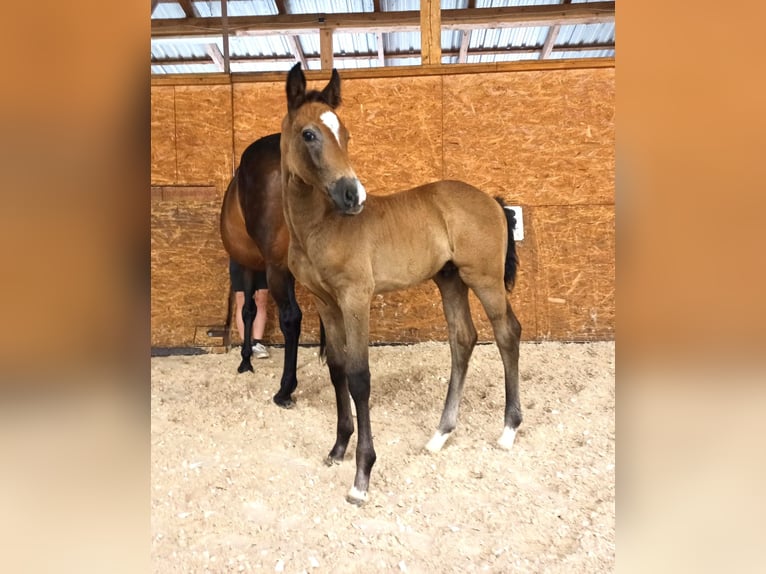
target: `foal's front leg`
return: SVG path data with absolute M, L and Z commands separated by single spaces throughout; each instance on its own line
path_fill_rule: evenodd
M 354 431 L 345 366 L 345 333 L 340 312 L 336 307 L 324 304 L 318 297 L 316 301 L 322 321 L 325 327 L 327 362 L 331 380 L 335 390 L 337 413 L 337 426 L 336 441 L 324 462 L 329 466 L 339 464 L 343 460 L 350 438 Z
M 346 497 L 347 502 L 360 505 L 366 502 L 371 470 L 376 460 L 376 455 L 373 444 L 369 408 L 370 378 L 368 344 L 369 336 L 369 310 L 371 301 L 367 299 L 354 305 L 343 308 L 343 314 L 346 336 L 346 371 L 349 391 L 356 407 L 358 430 L 358 436 L 356 454 L 356 473 L 354 483 Z

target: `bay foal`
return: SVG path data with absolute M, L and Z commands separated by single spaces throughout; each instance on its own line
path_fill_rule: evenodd
M 368 356 L 370 304 L 374 294 L 405 288 L 431 278 L 440 290 L 448 326 L 452 365 L 448 393 L 438 429 L 426 447 L 433 452 L 440 449 L 456 426 L 459 404 L 468 363 L 478 337 L 469 310 L 468 288 L 474 291 L 490 319 L 504 367 L 506 399 L 503 436 L 498 441 L 501 447 L 510 448 L 522 419 L 518 391 L 518 367 L 520 326 L 506 298 L 515 278 L 517 262 L 512 231 L 514 224 L 513 214 L 482 191 L 459 181 L 442 181 L 386 196 L 368 196 L 352 168 L 347 154 L 348 132 L 332 107 L 307 97 L 305 76 L 297 63 L 287 75 L 287 114 L 282 122 L 281 141 L 282 183 L 285 219 L 290 234 L 288 264 L 295 277 L 314 295 L 327 335 L 327 361 L 336 396 L 338 421 L 336 441 L 327 458 L 328 465 L 342 461 L 354 427 L 350 407 L 349 390 L 356 407 L 358 426 L 355 481 L 346 498 L 357 505 L 366 501 L 371 469 L 376 459 L 369 415 L 370 375 Z M 335 69 L 324 93 L 339 94 L 340 79 Z

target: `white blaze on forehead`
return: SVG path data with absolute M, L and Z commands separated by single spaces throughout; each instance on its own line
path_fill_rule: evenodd
M 340 143 L 339 133 L 339 129 L 340 125 L 338 117 L 331 111 L 327 111 L 321 114 L 320 119 L 332 132 L 338 142 Z

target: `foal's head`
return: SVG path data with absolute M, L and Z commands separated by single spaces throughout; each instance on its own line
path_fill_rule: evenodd
M 334 111 L 341 103 L 340 90 L 340 78 L 337 71 L 333 70 L 331 79 L 322 91 L 306 91 L 306 81 L 299 62 L 290 70 L 287 81 L 287 95 L 288 113 L 282 124 L 283 159 L 289 172 L 307 184 L 326 193 L 336 209 L 345 214 L 354 215 L 362 211 L 366 197 L 366 191 L 351 167 L 347 152 L 349 133 Z

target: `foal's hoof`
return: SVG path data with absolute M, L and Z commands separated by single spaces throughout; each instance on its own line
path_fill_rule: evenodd
M 324 459 L 324 464 L 329 467 L 330 467 L 342 464 L 343 458 L 336 458 L 329 455 Z
M 277 393 L 273 398 L 274 403 L 281 407 L 285 409 L 289 409 L 293 408 L 295 404 L 291 397 L 289 395 L 286 399 L 282 397 Z
M 516 434 L 516 429 L 512 429 L 509 427 L 505 427 L 503 432 L 501 436 L 498 440 L 498 445 L 502 448 L 506 450 L 510 450 L 514 442 Z
M 355 488 L 357 487 L 352 487 L 349 492 L 346 496 L 346 501 L 357 506 L 361 506 L 367 502 L 367 492 L 360 491 Z
M 247 371 L 254 372 L 254 370 L 250 360 L 247 360 L 243 359 L 239 366 L 237 370 L 240 374 L 245 372 Z
M 442 433 L 436 430 L 436 432 L 427 444 L 426 443 L 425 449 L 433 453 L 439 452 L 449 437 L 451 433 Z

